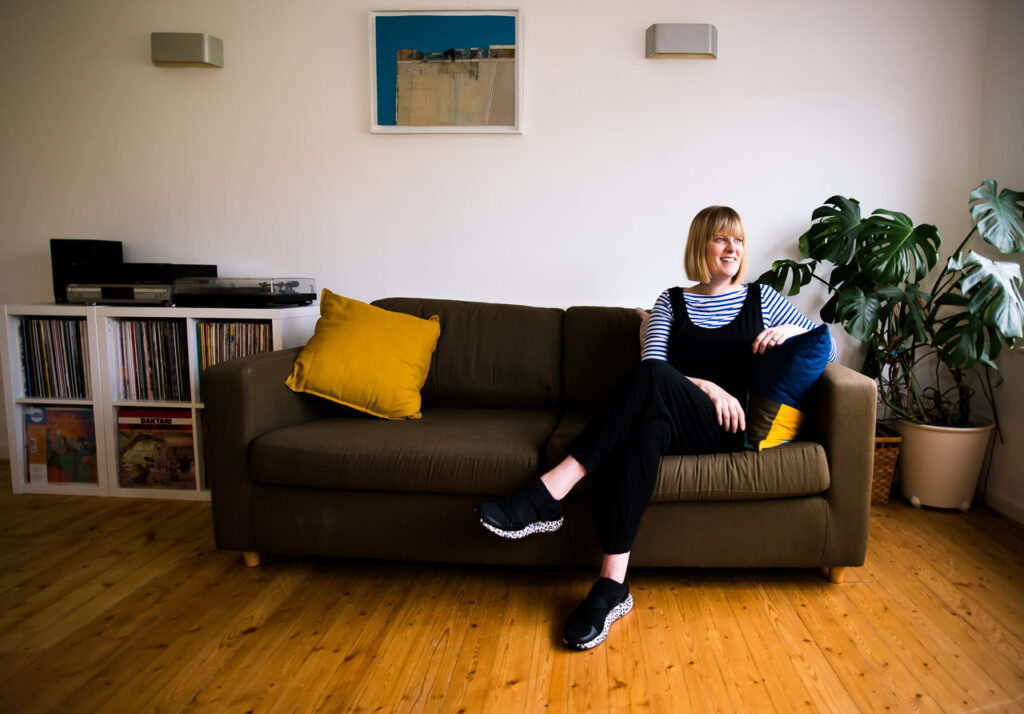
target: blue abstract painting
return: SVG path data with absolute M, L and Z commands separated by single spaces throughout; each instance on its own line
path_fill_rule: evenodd
M 423 69 L 410 69 L 415 75 L 417 84 L 407 91 L 407 95 L 415 91 L 418 103 L 430 102 L 430 98 L 422 99 L 425 92 L 462 92 L 470 103 L 472 87 L 467 87 L 465 82 L 440 86 L 436 78 L 439 70 L 446 78 L 459 71 L 480 73 L 480 65 L 492 59 L 514 63 L 517 38 L 517 15 L 513 13 L 376 13 L 371 17 L 376 96 L 376 124 L 383 127 L 416 121 L 399 121 L 397 109 L 400 89 L 398 78 L 401 71 L 398 60 L 400 51 L 411 62 L 440 64 L 442 68 L 434 72 L 434 79 L 423 79 Z M 496 82 L 508 92 L 509 82 L 498 75 L 489 80 L 492 94 Z M 487 122 L 471 118 L 467 120 L 436 120 L 437 124 Z M 469 109 L 449 109 L 446 103 L 445 111 L 461 112 L 465 116 Z M 514 79 L 514 66 L 501 69 Z M 467 68 L 455 68 L 454 62 L 466 62 Z M 419 123 L 434 123 L 433 119 L 420 117 Z M 515 94 L 513 82 L 511 98 L 514 107 Z

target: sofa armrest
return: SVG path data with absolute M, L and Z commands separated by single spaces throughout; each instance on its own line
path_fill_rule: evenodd
M 824 447 L 831 474 L 830 487 L 826 495 L 829 511 L 828 529 L 823 562 L 831 567 L 863 564 L 867 544 L 873 460 L 877 391 L 875 381 L 847 367 L 830 363 L 814 388 L 814 402 L 808 413 L 817 437 Z
M 249 455 L 252 442 L 262 434 L 315 419 L 323 415 L 322 400 L 293 392 L 284 384 L 300 348 L 295 348 L 227 361 L 206 369 L 202 374 L 205 471 L 211 494 L 215 539 L 221 549 L 256 550 L 251 514 L 252 482 L 250 476 Z

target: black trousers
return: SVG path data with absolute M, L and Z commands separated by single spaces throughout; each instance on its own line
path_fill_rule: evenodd
M 668 363 L 660 360 L 645 360 L 617 386 L 609 400 L 570 446 L 569 453 L 579 461 L 591 479 L 592 508 L 599 539 L 605 554 L 625 553 L 630 550 L 643 514 L 652 496 L 663 455 L 722 453 L 742 449 L 743 433 L 732 434 L 719 425 L 713 402 L 695 384 Z

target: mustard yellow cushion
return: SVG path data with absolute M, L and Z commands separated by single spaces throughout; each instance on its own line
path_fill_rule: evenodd
M 286 384 L 292 390 L 322 397 L 372 415 L 388 419 L 415 419 L 421 417 L 421 388 L 425 382 L 440 333 L 439 321 L 436 315 L 429 320 L 386 310 L 337 295 L 324 288 L 320 301 L 321 314 L 312 337 L 298 355 Z

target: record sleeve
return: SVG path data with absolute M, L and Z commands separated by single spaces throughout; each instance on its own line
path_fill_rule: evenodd
M 132 409 L 118 410 L 119 484 L 121 488 L 149 488 L 196 489 L 194 426 L 190 410 L 174 409 Z
M 24 411 L 28 475 L 28 481 L 32 484 L 55 483 L 98 483 L 98 478 L 94 422 L 92 408 L 54 407 L 29 407 Z

